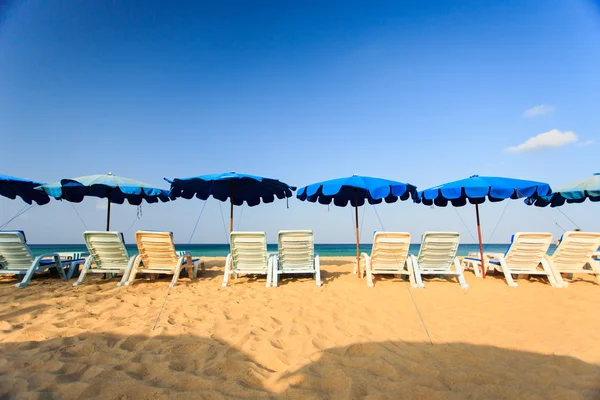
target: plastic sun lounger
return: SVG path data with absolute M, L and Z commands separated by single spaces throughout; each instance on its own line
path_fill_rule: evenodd
M 85 263 L 77 281 L 72 286 L 78 286 L 82 284 L 87 274 L 121 274 L 126 275 L 138 256 L 130 257 L 126 249 L 122 233 L 115 231 L 87 231 L 82 234 L 86 245 L 90 254 Z
M 59 253 L 49 253 L 34 257 L 26 241 L 26 237 L 22 231 L 0 231 L 0 274 L 11 275 L 24 275 L 23 280 L 15 286 L 21 288 L 25 288 L 36 272 L 42 272 L 50 268 L 56 268 L 61 278 L 66 280 L 67 278 L 65 274 L 64 267 L 68 265 L 72 268 L 76 265 L 84 262 L 86 260 L 61 260 Z
M 127 286 L 132 284 L 138 273 L 157 274 L 168 274 L 173 276 L 170 286 L 172 288 L 177 283 L 182 269 L 188 269 L 188 275 L 192 280 L 197 278 L 198 268 L 200 265 L 202 271 L 206 270 L 202 260 L 192 258 L 190 253 L 186 253 L 182 256 L 178 256 L 174 244 L 172 232 L 137 231 L 135 235 L 139 253 L 138 259 L 133 264 L 129 273 L 124 274 L 123 278 L 119 285 L 123 285 Z
M 501 256 L 496 260 L 489 260 L 490 264 L 494 265 L 496 269 L 504 274 L 507 284 L 512 287 L 518 286 L 511 275 L 539 275 L 546 276 L 553 287 L 563 287 L 555 273 L 546 257 L 546 253 L 552 242 L 552 234 L 540 232 L 517 232 L 513 237 L 511 244 L 505 255 Z
M 422 242 L 418 256 L 410 255 L 412 262 L 417 284 L 421 288 L 425 288 L 422 279 L 422 275 L 449 275 L 457 277 L 461 288 L 468 289 L 469 285 L 466 282 L 460 262 L 456 255 L 460 241 L 460 235 L 456 232 L 425 232 L 422 237 Z
M 230 237 L 230 252 L 227 257 L 224 274 L 223 286 L 227 286 L 231 274 L 236 279 L 238 274 L 259 274 L 266 275 L 267 280 L 266 287 L 270 287 L 273 273 L 273 257 L 269 255 L 267 251 L 266 234 L 263 232 L 231 232 Z
M 472 269 L 476 277 L 482 277 L 481 265 L 480 254 L 479 252 L 471 252 L 462 260 L 463 270 Z M 492 252 L 484 252 L 483 254 L 485 258 L 486 274 L 496 271 L 496 266 L 489 261 L 496 261 L 505 254 L 504 253 Z
M 594 257 L 600 244 L 600 233 L 596 232 L 568 231 L 563 236 L 557 248 L 552 256 L 546 256 L 546 260 L 549 262 L 551 269 L 555 274 L 556 280 L 565 287 L 569 284 L 562 279 L 561 274 L 590 274 L 595 276 L 600 284 L 600 263 Z
M 411 237 L 410 233 L 394 232 L 375 232 L 371 254 L 361 253 L 361 262 L 364 266 L 362 275 L 367 277 L 367 285 L 373 288 L 373 275 L 381 274 L 394 275 L 407 275 L 412 286 L 417 288 L 413 267 L 412 260 L 408 257 Z
M 69 280 L 74 276 L 76 271 L 79 272 L 79 265 L 83 265 L 89 256 L 89 252 L 58 252 L 62 262 L 65 264 L 70 264 L 66 271 L 67 280 Z
M 285 230 L 278 233 L 278 254 L 274 256 L 273 263 L 273 286 L 277 288 L 278 279 L 279 275 L 286 274 L 313 274 L 317 286 L 321 286 L 319 255 L 314 253 L 314 236 L 312 231 L 308 230 Z

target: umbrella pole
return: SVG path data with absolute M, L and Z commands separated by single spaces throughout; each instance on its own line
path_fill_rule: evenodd
M 482 273 L 482 277 L 485 278 L 486 274 L 485 263 L 483 251 L 482 237 L 481 232 L 480 223 L 480 219 L 478 205 L 476 202 L 475 206 L 476 212 L 476 218 L 478 235 L 480 254 Z
M 357 259 L 356 257 L 357 267 L 357 275 L 359 279 L 361 277 L 360 268 L 360 250 L 359 237 L 359 233 L 358 206 L 358 195 L 356 189 L 355 191 L 355 217 L 356 225 L 355 223 L 356 233 L 356 253 Z
M 233 201 L 234 193 L 234 186 L 233 179 L 231 185 L 230 205 L 230 234 L 233 230 L 233 219 L 234 205 Z
M 106 227 L 106 231 L 109 231 L 110 229 L 110 216 L 111 208 L 110 195 L 107 200 L 108 204 L 107 209 L 107 218 Z

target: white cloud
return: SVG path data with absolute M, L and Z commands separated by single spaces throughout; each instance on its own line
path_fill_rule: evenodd
M 99 210 L 107 210 L 108 208 L 107 200 L 105 199 L 99 199 L 96 204 L 96 209 Z
M 555 109 L 554 106 L 541 104 L 543 105 L 541 105 L 535 106 L 524 111 L 523 115 L 526 117 L 533 117 L 551 114 L 553 113 Z
M 574 132 L 570 131 L 563 132 L 556 129 L 543 133 L 537 135 L 516 146 L 508 147 L 506 150 L 510 152 L 520 152 L 536 150 L 546 148 L 556 148 L 561 147 L 569 143 L 576 142 L 578 139 Z
M 586 147 L 594 144 L 596 142 L 593 140 L 588 140 L 581 142 L 577 144 L 577 147 Z

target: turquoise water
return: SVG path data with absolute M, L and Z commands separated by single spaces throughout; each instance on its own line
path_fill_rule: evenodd
M 229 251 L 229 244 L 178 244 L 175 249 L 190 251 L 194 256 L 215 257 L 225 257 Z M 321 256 L 354 256 L 356 252 L 355 244 L 315 244 L 315 251 Z M 63 245 L 29 245 L 34 255 L 38 255 L 50 252 L 87 252 L 85 245 L 75 244 L 65 244 Z M 458 252 L 458 256 L 465 256 L 470 252 L 479 252 L 478 244 L 460 244 Z M 504 253 L 508 248 L 510 244 L 489 244 L 484 247 L 484 251 Z M 130 254 L 137 254 L 137 246 L 129 244 L 126 246 Z M 410 248 L 411 253 L 418 254 L 420 244 L 412 244 Z M 363 244 L 360 251 L 370 253 L 372 244 Z M 277 244 L 268 244 L 268 252 L 277 252 Z M 549 252 L 552 253 L 555 247 L 552 245 Z

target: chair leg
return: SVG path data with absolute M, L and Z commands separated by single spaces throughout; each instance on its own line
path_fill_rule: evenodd
M 123 272 L 122 278 L 120 282 L 116 284 L 118 287 L 126 285 L 128 285 L 128 281 L 133 269 L 135 264 L 136 273 L 137 271 L 137 264 L 139 264 L 140 255 L 138 255 L 131 258 L 130 259 L 128 264 L 126 268 Z
M 518 287 L 518 285 L 513 279 L 510 270 L 507 268 L 506 263 L 504 260 L 504 258 L 500 258 L 499 260 L 501 268 L 507 282 L 508 286 L 513 287 Z
M 198 262 L 194 263 L 193 264 L 192 275 L 192 279 L 197 279 L 198 273 Z
M 269 257 L 267 261 L 267 272 L 266 287 L 270 287 L 273 276 L 273 263 L 272 258 L 274 257 Z
M 231 265 L 231 255 L 230 253 L 227 257 L 226 262 L 223 281 L 222 286 L 225 287 L 228 285 L 229 278 Z
M 481 261 L 477 262 L 478 261 L 469 261 L 469 262 L 473 267 L 474 272 L 476 277 L 482 278 L 482 265 Z
M 275 266 L 275 268 L 272 268 L 272 285 L 273 287 L 277 287 L 278 285 L 279 265 L 277 256 L 273 256 L 273 263 Z
M 558 271 L 556 271 L 552 262 L 546 259 L 542 259 L 541 263 L 544 270 L 552 287 L 560 288 L 565 287 L 562 277 Z
M 370 257 L 367 255 L 363 256 L 365 257 L 361 257 L 364 261 L 364 266 L 363 270 L 366 272 L 367 282 L 368 287 L 372 287 L 374 286 L 373 279 L 373 275 L 370 262 Z
M 126 280 L 124 274 L 124 278 L 121 282 L 122 284 L 126 286 L 130 286 L 133 282 L 135 279 L 139 269 L 140 263 L 139 259 L 133 263 L 132 267 L 128 276 Z M 123 284 L 123 280 L 125 281 Z
M 14 285 L 18 288 L 24 288 L 28 286 L 28 283 L 31 279 L 33 275 L 36 271 L 38 266 L 37 264 L 39 263 L 35 262 L 34 262 L 30 268 L 29 268 L 22 281 L 21 282 Z
M 468 289 L 469 287 L 465 280 L 462 266 L 459 261 L 458 258 L 455 258 L 454 263 L 455 268 L 457 273 L 458 273 L 458 280 L 460 285 L 462 289 Z
M 56 268 L 58 273 L 61 278 L 61 279 L 66 280 L 67 278 L 65 273 L 63 264 L 61 262 L 60 257 L 57 253 L 54 257 L 55 265 L 52 267 Z
M 411 280 L 411 286 L 417 288 L 425 288 L 420 271 L 416 257 L 414 255 L 410 255 L 409 258 L 410 260 L 408 265 L 410 274 L 409 279 L 413 278 L 415 281 Z
M 322 283 L 321 283 L 320 264 L 320 260 L 319 255 L 315 255 L 314 264 L 315 262 L 315 274 L 316 284 L 319 288 L 320 287 Z
M 75 271 L 78 270 L 79 270 L 79 265 L 83 263 L 80 262 L 71 262 L 70 265 L 69 270 L 67 276 L 67 280 L 69 280 L 75 275 Z
M 84 265 L 78 279 L 74 284 L 73 282 L 73 287 L 79 286 L 83 281 L 91 267 L 92 263 L 92 259 L 93 258 L 89 257 L 84 264 Z
M 21 282 L 14 285 L 18 288 L 22 288 L 27 287 L 28 283 L 31 279 L 32 278 L 34 273 L 37 272 L 40 267 L 40 263 L 42 259 L 45 256 L 37 256 L 30 267 L 27 271 L 22 281 Z M 63 277 L 64 275 L 64 270 L 63 272 Z

